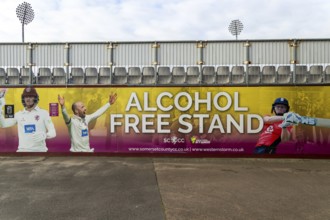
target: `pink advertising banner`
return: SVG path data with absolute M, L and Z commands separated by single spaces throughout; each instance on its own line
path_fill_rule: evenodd
M 85 87 L 47 87 L 29 87 L 1 89 L 0 105 L 1 109 L 0 122 L 0 152 L 71 152 L 149 154 L 209 154 L 221 156 L 225 154 L 244 155 L 270 154 L 283 155 L 330 155 L 330 114 L 328 110 L 330 106 L 330 89 L 325 86 L 295 86 L 267 87 L 261 87 Z

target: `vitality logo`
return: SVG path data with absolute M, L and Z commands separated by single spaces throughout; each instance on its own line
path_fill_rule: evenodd
M 194 144 L 210 144 L 211 142 L 210 140 L 198 138 L 197 136 L 192 136 L 190 139 L 191 143 Z
M 195 144 L 197 139 L 197 137 L 196 136 L 192 136 L 190 139 L 192 144 Z

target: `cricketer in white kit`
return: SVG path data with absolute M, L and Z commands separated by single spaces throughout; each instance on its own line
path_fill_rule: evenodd
M 5 128 L 13 126 L 17 124 L 19 141 L 18 148 L 17 152 L 47 152 L 46 139 L 50 139 L 55 137 L 56 133 L 55 128 L 49 115 L 49 112 L 37 106 L 39 100 L 39 96 L 35 88 L 31 87 L 26 87 L 21 96 L 22 103 L 25 108 L 21 111 L 15 113 L 14 118 L 4 119 L 2 112 L 2 108 L 5 104 L 5 97 L 2 97 L 0 101 L 0 127 Z
M 94 148 L 90 148 L 89 136 L 89 132 L 88 125 L 91 121 L 96 119 L 106 112 L 106 110 L 110 108 L 110 104 L 111 105 L 115 102 L 117 98 L 117 94 L 112 94 L 112 92 L 109 96 L 109 102 L 100 108 L 95 112 L 89 115 L 85 115 L 87 110 L 84 104 L 80 101 L 76 102 L 72 104 L 72 110 L 74 114 L 71 118 L 69 115 L 65 107 L 65 99 L 58 94 L 58 100 L 61 106 L 63 118 L 68 128 L 71 141 L 71 145 L 70 152 L 94 152 Z

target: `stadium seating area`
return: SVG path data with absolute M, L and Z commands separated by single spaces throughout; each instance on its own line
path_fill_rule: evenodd
M 297 65 L 294 72 L 289 65 L 284 65 L 280 66 L 248 66 L 247 68 L 244 66 L 203 66 L 200 70 L 200 66 L 190 66 L 186 67 L 180 66 L 171 67 L 167 66 L 160 66 L 156 69 L 150 66 L 142 67 L 88 67 L 84 68 L 80 67 L 70 67 L 68 75 L 65 68 L 61 67 L 55 67 L 51 68 L 43 67 L 38 68 L 36 72 L 32 72 L 33 76 L 32 83 L 40 85 L 94 85 L 101 84 L 106 85 L 110 84 L 117 85 L 205 85 L 267 85 L 278 84 L 282 85 L 291 84 L 315 84 L 330 83 L 330 66 L 314 65 L 310 66 L 304 65 Z M 0 85 L 26 85 L 30 83 L 30 70 L 27 68 L 0 68 Z

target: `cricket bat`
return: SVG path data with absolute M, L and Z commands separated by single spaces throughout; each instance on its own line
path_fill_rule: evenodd
M 330 128 L 330 119 L 322 118 L 318 118 L 303 116 L 299 116 L 301 117 L 300 122 L 302 124 L 313 126 L 325 127 Z
M 0 98 L 3 98 L 5 95 L 8 89 L 6 88 L 0 88 Z

